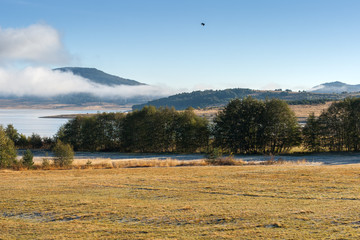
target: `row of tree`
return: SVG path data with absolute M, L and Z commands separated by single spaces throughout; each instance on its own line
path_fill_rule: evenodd
M 153 153 L 178 152 L 185 153 L 206 152 L 214 148 L 220 149 L 224 152 L 249 154 L 256 153 L 283 153 L 296 146 L 302 145 L 310 151 L 360 151 L 360 98 L 350 98 L 334 103 L 316 119 L 315 115 L 310 115 L 304 128 L 300 127 L 295 116 L 286 102 L 276 99 L 261 101 L 249 97 L 242 100 L 238 99 L 230 101 L 224 109 L 218 113 L 212 125 L 203 117 L 197 116 L 192 108 L 180 112 L 172 108 L 156 108 L 152 106 L 147 106 L 140 110 L 136 110 L 130 113 L 106 113 L 89 116 L 79 116 L 63 125 L 54 138 L 42 138 L 35 134 L 29 137 L 19 135 L 12 125 L 8 125 L 6 129 L 1 128 L 0 140 L 2 145 L 11 148 L 50 148 L 59 140 L 72 146 L 77 151 L 105 151 Z M 10 154 L 1 147 L 2 155 Z
M 187 152 L 206 151 L 209 139 L 209 125 L 207 120 L 196 115 L 193 110 L 189 109 L 182 112 L 178 112 L 173 108 L 156 108 L 152 106 L 146 106 L 141 110 L 137 110 L 128 114 L 120 113 L 104 113 L 93 116 L 79 116 L 65 124 L 58 132 L 57 137 L 61 140 L 72 145 L 75 150 L 96 151 L 146 152 L 154 152 L 158 153 L 169 152 Z
M 305 147 L 312 151 L 360 151 L 360 98 L 347 98 L 347 99 L 334 103 L 317 118 L 312 113 L 309 117 L 303 130 L 304 142 Z
M 243 100 L 236 99 L 230 102 L 217 116 L 212 125 L 205 119 L 196 115 L 193 109 L 189 109 L 179 112 L 172 108 L 156 108 L 152 106 L 146 106 L 142 109 L 127 114 L 121 113 L 105 113 L 92 116 L 79 116 L 65 124 L 59 131 L 57 136 L 61 141 L 71 144 L 75 150 L 92 151 L 148 152 L 156 153 L 171 152 L 180 152 L 184 153 L 205 152 L 214 147 L 222 148 L 224 152 L 241 153 L 279 153 L 301 144 L 301 130 L 293 113 L 284 101 L 274 99 L 262 101 L 250 97 Z
M 7 125 L 5 129 L 3 129 L 8 137 L 11 139 L 14 144 L 16 148 L 25 149 L 50 149 L 55 143 L 55 138 L 46 137 L 42 137 L 38 134 L 34 133 L 32 133 L 32 135 L 27 137 L 23 134 L 18 133 L 17 129 L 15 129 L 13 125 L 9 124 L 10 125 Z
M 30 168 L 34 165 L 32 152 L 29 149 L 25 151 L 21 159 L 17 159 L 17 153 L 14 141 L 10 138 L 14 135 L 8 135 L 11 133 L 13 134 L 17 131 L 9 131 L 10 129 L 14 130 L 11 124 L 10 128 L 9 125 L 5 130 L 0 124 L 0 168 L 8 168 L 10 167 L 18 169 L 21 168 Z M 73 160 L 74 153 L 71 146 L 68 144 L 63 143 L 58 139 L 52 146 L 51 150 L 53 151 L 54 155 L 53 164 L 59 167 L 63 167 L 67 166 L 71 164 Z

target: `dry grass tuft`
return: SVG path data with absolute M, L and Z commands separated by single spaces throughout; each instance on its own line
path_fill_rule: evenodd
M 115 168 L 129 168 L 148 167 L 166 167 L 187 166 L 202 166 L 206 165 L 204 161 L 202 160 L 196 160 L 182 161 L 169 158 L 164 160 L 156 159 L 145 159 L 147 160 L 132 159 L 124 160 L 112 161 L 112 167 Z

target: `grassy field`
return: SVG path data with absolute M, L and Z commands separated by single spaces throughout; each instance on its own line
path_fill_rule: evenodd
M 0 170 L 0 239 L 193 239 L 360 239 L 360 165 L 326 166 L 312 166 L 280 165 L 282 166 L 177 167 L 147 168 L 91 169 L 18 171 Z

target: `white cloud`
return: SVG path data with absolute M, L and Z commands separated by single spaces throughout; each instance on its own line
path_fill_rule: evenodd
M 15 29 L 13 28 L 4 29 L 0 28 L 0 63 L 3 63 L 11 61 L 22 61 L 39 64 L 62 64 L 67 62 L 70 60 L 70 56 L 65 49 L 62 43 L 60 35 L 57 30 L 46 24 L 35 24 L 28 27 Z
M 61 94 L 76 93 L 91 93 L 97 96 L 115 98 L 126 98 L 138 96 L 146 96 L 150 97 L 161 96 L 167 96 L 172 94 L 175 92 L 166 87 L 144 85 L 134 86 L 121 85 L 114 87 L 107 86 L 94 83 L 89 80 L 73 74 L 69 72 L 54 71 L 44 67 L 29 67 L 19 70 L 0 68 L 0 95 L 7 95 L 24 96 L 29 95 L 45 97 L 49 97 Z
M 55 64 L 59 65 L 67 63 L 72 59 L 71 55 L 67 52 L 63 45 L 60 35 L 57 30 L 50 26 L 45 24 L 35 24 L 25 28 L 14 28 L 2 29 L 0 26 L 0 95 L 29 96 L 50 97 L 62 94 L 77 93 L 90 93 L 100 97 L 115 98 L 127 98 L 139 96 L 152 97 L 159 97 L 171 95 L 175 92 L 166 87 L 142 85 L 134 86 L 121 85 L 113 87 L 94 83 L 89 80 L 73 74 L 69 72 L 54 71 L 47 67 Z M 18 66 L 29 66 L 22 69 L 14 68 Z

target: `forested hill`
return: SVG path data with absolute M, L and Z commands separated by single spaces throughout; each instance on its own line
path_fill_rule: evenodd
M 322 103 L 326 101 L 337 100 L 350 96 L 359 95 L 359 93 L 355 94 L 349 94 L 345 93 L 339 94 L 325 94 L 306 92 L 276 91 L 266 91 L 254 90 L 243 88 L 233 88 L 235 89 L 215 90 L 196 91 L 189 93 L 184 93 L 178 94 L 165 98 L 150 101 L 145 104 L 134 105 L 132 109 L 140 109 L 148 104 L 157 107 L 174 107 L 178 110 L 182 110 L 191 107 L 196 108 L 217 107 L 226 105 L 231 99 L 238 98 L 243 98 L 247 96 L 252 96 L 253 98 L 262 100 L 275 98 L 284 100 L 291 104 L 311 104 Z
M 112 75 L 106 73 L 95 68 L 91 68 L 71 67 L 65 67 L 61 68 L 57 68 L 53 71 L 71 72 L 75 75 L 77 75 L 90 80 L 91 81 L 99 84 L 111 86 L 120 85 L 133 85 L 131 86 L 140 85 L 146 85 L 146 84 L 138 82 L 138 81 L 127 79 Z

